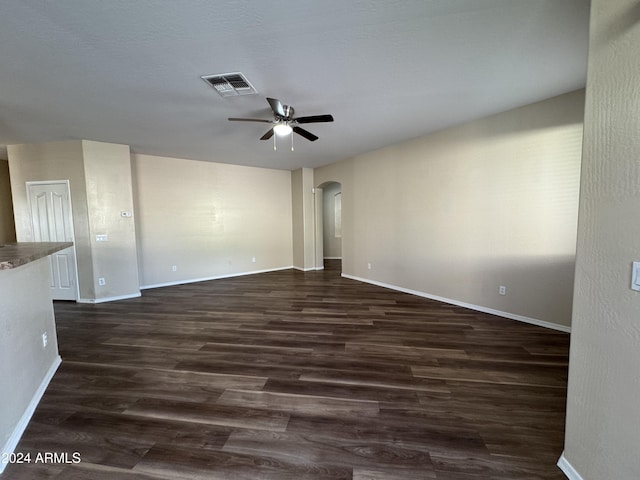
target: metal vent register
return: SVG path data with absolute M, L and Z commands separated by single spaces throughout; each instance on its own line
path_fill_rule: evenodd
M 258 94 L 258 92 L 244 76 L 242 73 L 238 72 L 223 74 L 202 76 L 201 78 L 210 85 L 223 97 L 242 95 Z

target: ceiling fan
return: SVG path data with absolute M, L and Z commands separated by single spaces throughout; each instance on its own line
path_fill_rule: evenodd
M 294 118 L 294 108 L 288 105 L 282 104 L 280 100 L 272 98 L 266 98 L 272 110 L 274 117 L 272 120 L 247 118 L 228 118 L 229 121 L 244 121 L 270 123 L 274 126 L 262 136 L 259 140 L 268 140 L 275 134 L 279 136 L 284 136 L 294 132 L 300 135 L 310 141 L 316 141 L 319 137 L 299 126 L 301 124 L 329 122 L 334 122 L 333 116 L 328 114 L 320 115 L 298 117 Z

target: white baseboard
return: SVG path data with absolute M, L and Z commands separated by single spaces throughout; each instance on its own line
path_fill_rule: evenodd
M 570 327 L 520 315 L 471 304 L 430 294 L 380 282 L 364 278 L 354 276 L 342 273 L 342 277 L 371 284 L 414 295 L 462 307 L 481 312 L 495 315 L 514 320 L 568 333 L 572 330 Z
M 206 281 L 250 275 L 291 269 L 297 267 L 289 266 L 281 267 L 271 269 L 267 269 L 244 272 L 214 276 L 191 279 L 187 279 L 171 282 L 139 286 L 141 290 L 165 287 L 199 282 Z
M 299 271 L 306 272 L 311 271 L 315 271 L 316 269 L 316 267 L 304 268 L 293 266 L 292 268 Z
M 342 260 L 342 257 L 324 257 L 325 260 Z
M 119 296 L 101 298 L 97 299 L 85 299 L 81 298 L 77 300 L 77 303 L 82 303 L 95 304 L 115 301 L 141 297 L 141 293 L 137 293 L 135 294 L 131 294 Z
M 57 356 L 45 375 L 42 381 L 13 431 L 5 444 L 0 450 L 4 454 L 9 454 L 13 453 L 29 423 L 32 416 L 36 409 L 50 382 L 62 361 L 60 356 Z M 7 464 L 0 461 L 0 474 L 3 472 Z
M 563 472 L 569 480 L 584 480 L 581 476 L 570 463 L 566 458 L 563 452 L 557 463 L 557 465 Z

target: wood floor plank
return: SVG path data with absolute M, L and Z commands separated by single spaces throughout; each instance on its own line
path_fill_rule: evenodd
M 79 453 L 82 461 L 131 469 L 138 463 L 155 442 L 139 438 L 133 437 L 129 431 L 121 431 L 116 435 L 105 436 L 99 431 L 94 432 L 91 429 L 57 425 L 56 426 L 39 424 L 32 422 L 19 446 L 19 451 L 25 453 L 30 452 L 35 466 L 42 465 L 35 462 L 37 455 L 49 452 L 63 453 L 72 458 L 73 453 Z M 43 444 L 47 448 L 42 448 Z
M 87 462 L 83 462 L 79 464 L 67 466 L 53 480 L 111 480 L 116 478 L 120 480 L 180 480 L 181 477 L 164 475 L 150 475 L 143 473 L 135 472 L 129 469 L 113 467 L 98 464 L 94 464 Z
M 469 355 L 466 351 L 459 349 L 424 348 L 399 345 L 388 345 L 383 343 L 345 342 L 345 350 L 357 358 L 361 357 L 374 359 L 379 358 L 383 358 L 387 361 L 395 361 L 406 364 L 408 363 L 413 365 L 418 362 L 427 364 L 436 362 L 439 358 L 468 359 Z
M 156 419 L 164 419 L 206 425 L 216 425 L 263 430 L 284 431 L 289 419 L 289 414 L 275 411 L 245 408 L 241 406 L 227 406 L 209 402 L 205 403 L 169 401 L 149 398 L 145 398 L 138 401 L 124 411 L 122 415 L 131 415 Z
M 339 261 L 327 261 L 325 271 L 305 272 L 289 270 L 147 290 L 139 298 L 94 305 L 54 302 L 61 363 L 16 450 L 20 452 L 81 452 L 80 464 L 8 464 L 1 480 L 406 480 L 559 480 L 565 478 L 555 464 L 563 449 L 569 335 L 343 278 Z
M 322 438 L 327 442 L 351 440 L 367 445 L 380 444 L 390 444 L 430 453 L 439 451 L 447 454 L 452 449 L 458 453 L 463 452 L 469 455 L 486 456 L 490 454 L 482 438 L 472 425 L 467 425 L 459 419 L 441 418 L 434 422 L 427 422 L 416 416 L 406 416 L 399 414 L 382 415 L 374 422 L 366 418 L 343 418 L 339 419 L 316 416 L 304 416 L 293 414 L 286 432 Z
M 299 378 L 304 381 L 334 384 L 367 386 L 394 389 L 401 389 L 415 391 L 441 392 L 448 393 L 449 389 L 446 384 L 445 379 L 435 378 L 419 378 L 416 376 L 391 377 L 383 373 L 382 374 L 374 371 L 368 372 L 318 371 L 320 372 L 305 373 L 301 374 Z
M 76 430 L 90 429 L 93 434 L 103 435 L 107 438 L 128 435 L 137 440 L 147 442 L 153 446 L 160 438 L 166 443 L 182 447 L 191 447 L 201 449 L 220 449 L 227 440 L 233 428 L 222 426 L 185 422 L 180 420 L 160 418 L 150 418 L 146 416 L 124 415 L 102 412 L 78 412 L 67 418 L 60 426 Z
M 437 479 L 436 472 L 432 470 L 418 469 L 404 469 L 377 467 L 355 467 L 353 473 L 353 480 L 411 480 L 422 479 L 426 480 L 431 479 Z
M 270 378 L 262 389 L 267 392 L 274 392 L 303 395 L 320 396 L 327 396 L 335 398 L 376 401 L 380 407 L 392 404 L 402 408 L 411 405 L 419 404 L 421 400 L 415 391 L 410 390 L 382 388 L 357 385 L 338 384 L 317 382 L 309 382 L 297 380 Z M 450 398 L 447 392 L 445 397 Z
M 254 391 L 227 389 L 218 399 L 216 403 L 223 405 L 232 405 L 271 410 L 300 413 L 320 413 L 325 416 L 338 416 L 347 415 L 371 417 L 379 414 L 379 405 L 377 401 L 372 400 L 336 398 L 328 396 L 295 394 L 276 392 Z
M 412 365 L 411 368 L 414 376 L 423 378 L 504 384 L 509 385 L 526 385 L 566 389 L 567 379 L 567 366 L 546 364 L 534 365 L 527 362 L 511 362 L 484 360 L 477 360 L 459 361 L 447 359 L 440 359 L 437 366 L 423 365 Z
M 337 480 L 352 480 L 352 469 L 348 467 L 340 467 L 313 461 L 306 463 L 288 461 L 275 458 L 252 455 L 247 455 L 221 451 L 215 452 L 206 452 L 190 449 L 177 449 L 173 447 L 159 444 L 150 450 L 143 460 L 135 467 L 133 471 L 150 474 L 166 475 L 184 480 Z
M 360 440 L 347 437 L 328 443 L 325 438 L 311 434 L 302 435 L 298 434 L 244 430 L 232 433 L 222 451 L 273 458 L 302 465 L 317 463 L 341 466 L 350 469 L 358 467 L 373 467 L 392 468 L 399 472 L 408 469 L 422 472 L 423 477 L 429 478 L 434 472 L 428 452 L 424 449 L 414 449 L 410 447 L 385 443 L 372 442 L 365 444 Z
M 459 474 L 464 473 L 477 476 L 478 480 L 485 478 L 499 480 L 519 479 L 536 480 L 566 480 L 565 476 L 559 469 L 551 470 L 547 473 L 540 473 L 537 462 L 523 461 L 514 462 L 512 458 L 494 455 L 487 458 L 483 457 L 470 457 L 458 455 L 451 452 L 447 454 L 433 453 L 432 458 L 437 474 L 437 478 L 447 478 L 452 474 Z

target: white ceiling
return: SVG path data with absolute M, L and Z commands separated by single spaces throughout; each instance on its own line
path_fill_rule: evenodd
M 585 87 L 588 40 L 589 0 L 95 0 L 0 0 L 0 144 L 33 143 L 73 139 L 86 139 L 130 145 L 133 152 L 284 169 L 319 166 L 454 125 Z M 259 141 L 268 124 L 228 122 L 227 117 L 272 118 L 265 97 L 273 97 L 295 107 L 297 116 L 331 113 L 336 122 L 304 126 L 321 138 L 312 143 L 296 135 L 294 153 L 285 139 L 274 153 L 272 141 Z M 258 90 L 258 95 L 222 98 L 199 76 L 237 71 L 242 72 Z

